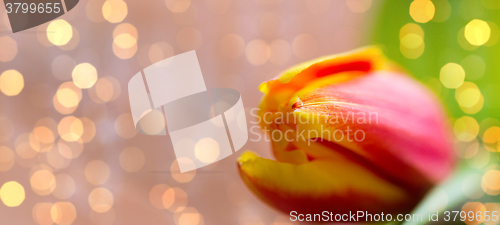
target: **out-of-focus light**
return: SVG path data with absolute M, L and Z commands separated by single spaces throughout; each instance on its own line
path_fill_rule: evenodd
M 40 44 L 46 47 L 49 47 L 54 46 L 49 40 L 47 34 L 47 28 L 50 23 L 46 23 L 38 26 L 37 26 L 36 30 L 37 28 L 36 36 Z
M 118 23 L 124 20 L 128 13 L 128 8 L 126 3 L 122 0 L 108 0 L 103 4 L 102 9 L 102 14 L 103 16 L 108 22 L 113 23 Z
M 173 205 L 176 199 L 175 192 L 173 188 L 169 188 L 163 192 L 161 196 L 162 196 L 162 204 L 163 208 L 168 209 L 171 211 L 175 211 L 176 208 L 172 208 L 174 210 L 171 210 L 172 205 Z M 181 209 L 180 211 L 182 211 Z
M 15 58 L 18 52 L 17 43 L 15 40 L 8 36 L 3 36 L 1 37 L 0 38 L 0 49 L 2 49 L 2 51 L 0 51 L 0 62 L 8 62 Z
M 480 146 L 479 150 L 476 155 L 475 155 L 471 158 L 467 160 L 466 161 L 470 167 L 477 169 L 482 169 L 487 166 L 491 158 L 492 154 L 482 146 Z
M 465 82 L 459 87 L 458 87 L 455 93 L 456 99 L 460 106 L 465 107 L 471 107 L 478 103 L 482 95 L 479 89 L 475 84 L 469 82 Z
M 113 32 L 113 51 L 116 56 L 121 59 L 128 59 L 134 56 L 138 49 L 137 45 L 138 35 L 137 29 L 132 24 L 126 23 L 122 23 L 115 28 Z
M 134 45 L 130 48 L 126 48 L 126 49 L 118 47 L 114 42 L 112 46 L 113 52 L 118 58 L 123 59 L 127 59 L 132 58 L 135 54 L 137 52 L 138 48 L 136 44 Z
M 64 45 L 58 46 L 61 49 L 65 51 L 69 51 L 75 49 L 78 45 L 80 41 L 80 34 L 76 28 L 74 27 L 72 27 L 72 33 L 73 33 L 72 37 L 68 43 Z
M 410 8 L 410 14 L 414 21 L 421 23 L 425 23 L 429 21 L 434 17 L 435 11 L 435 7 L 433 3 L 429 0 L 415 0 L 411 3 Z
M 186 192 L 183 190 L 179 188 L 170 188 L 164 193 L 162 198 L 163 202 L 165 208 L 171 212 L 179 212 L 183 211 L 186 207 L 188 202 L 188 198 Z
M 402 39 L 407 35 L 412 33 L 417 35 L 421 37 L 423 40 L 424 36 L 424 32 L 420 25 L 413 23 L 406 23 L 400 30 L 399 35 L 399 39 Z
M 166 7 L 172 12 L 175 13 L 180 13 L 184 12 L 188 9 L 191 4 L 191 1 L 189 0 L 165 0 Z
M 53 192 L 52 193 L 56 198 L 61 199 L 67 199 L 71 197 L 75 192 L 76 188 L 76 185 L 74 180 L 70 175 L 66 174 L 57 174 L 55 177 L 56 186 Z
M 407 58 L 411 59 L 415 59 L 421 56 L 425 49 L 424 37 L 424 33 L 422 29 L 419 25 L 412 23 L 408 23 L 400 29 L 400 35 L 399 33 L 400 41 L 400 50 L 403 55 Z
M 485 215 L 486 208 L 482 203 L 476 202 L 467 202 L 462 206 L 461 211 L 464 211 L 467 215 L 464 219 L 464 223 L 467 225 L 476 225 L 481 223 L 484 221 L 484 217 L 477 217 L 476 219 L 475 215 Z M 472 215 L 474 216 L 469 216 Z
M 460 107 L 465 113 L 470 114 L 474 114 L 478 112 L 482 109 L 484 101 L 484 98 L 479 89 L 474 83 L 470 82 L 465 82 L 455 90 L 455 98 L 459 104 Z
M 25 159 L 29 159 L 33 158 L 38 155 L 38 151 L 32 148 L 29 142 L 29 138 L 30 134 L 29 133 L 26 133 L 19 135 L 17 139 L 16 140 L 16 153 L 20 156 Z
M 43 143 L 53 143 L 55 139 L 54 134 L 50 129 L 44 126 L 37 126 L 33 131 L 33 132 L 38 140 Z
M 489 39 L 490 38 L 491 30 L 489 26 L 485 21 L 477 19 L 474 19 L 467 24 L 465 28 L 464 33 L 466 39 L 471 45 L 478 46 L 485 44 Z
M 432 1 L 435 7 L 435 14 L 432 20 L 435 22 L 443 22 L 447 20 L 450 17 L 452 9 L 451 4 L 447 1 L 449 0 L 434 0 Z
M 31 176 L 30 181 L 33 191 L 39 195 L 43 196 L 48 195 L 52 193 L 56 186 L 55 178 L 52 172 L 48 170 L 44 169 L 42 169 L 35 171 Z
M 67 116 L 62 119 L 59 123 L 58 128 L 58 132 L 61 138 L 66 141 L 69 142 L 73 142 L 79 140 L 82 136 L 84 130 L 83 129 L 83 124 L 81 120 L 73 116 Z
M 487 43 L 483 44 L 486 46 L 492 46 L 496 44 L 500 39 L 500 29 L 496 23 L 494 22 L 488 21 L 487 23 L 491 30 L 490 37 Z
M 73 81 L 78 87 L 82 89 L 86 89 L 91 87 L 96 83 L 98 76 L 96 68 L 91 64 L 89 63 L 80 63 L 73 69 L 72 74 Z
M 57 202 L 51 206 L 51 217 L 54 222 L 59 225 L 71 225 L 75 220 L 77 216 L 77 212 L 75 206 L 70 202 Z
M 63 114 L 70 114 L 74 112 L 78 106 L 79 102 L 80 102 L 82 97 L 82 93 L 81 89 L 72 82 L 69 81 L 64 83 L 59 86 L 58 90 L 54 96 L 53 101 L 54 108 L 60 113 Z M 65 93 L 66 92 L 71 92 L 73 93 L 68 93 L 69 96 L 64 95 Z M 68 89 L 69 90 L 64 90 L 64 89 Z M 68 107 L 68 106 L 72 106 L 73 107 Z
M 464 82 L 465 76 L 465 72 L 463 68 L 458 64 L 454 63 L 449 63 L 447 64 L 441 68 L 440 75 L 440 80 L 445 87 L 450 88 L 456 88 L 460 86 Z
M 58 143 L 57 144 L 57 148 L 60 154 L 64 157 L 68 159 L 73 159 L 79 157 L 82 152 L 83 152 L 83 141 L 80 139 L 76 141 L 72 142 L 68 142 L 63 139 L 59 139 Z
M 476 138 L 479 132 L 479 126 L 477 122 L 474 118 L 468 116 L 464 116 L 456 120 L 454 124 L 454 132 L 458 140 L 466 142 L 470 142 Z
M 424 43 L 422 37 L 414 33 L 412 33 L 405 35 L 401 40 L 401 45 L 402 45 L 407 48 L 414 49 L 418 47 Z
M 50 149 L 46 147 L 48 146 L 43 146 L 43 145 L 36 137 L 33 132 L 29 134 L 29 141 L 30 147 L 32 147 L 35 151 L 40 152 L 45 152 L 49 150 Z
M 119 136 L 126 139 L 134 137 L 137 133 L 137 132 L 133 123 L 132 115 L 129 113 L 124 113 L 117 117 L 116 121 L 115 122 L 115 130 Z
M 464 152 L 459 154 L 460 157 L 467 159 L 469 159 L 473 157 L 479 152 L 480 144 L 476 141 L 474 140 L 470 145 L 466 147 Z
M 204 224 L 203 217 L 198 211 L 196 208 L 192 207 L 187 207 L 181 212 L 175 213 L 174 216 L 174 221 L 176 225 L 202 225 Z
M 171 187 L 166 184 L 157 184 L 150 190 L 149 195 L 149 199 L 152 205 L 156 208 L 161 209 L 165 209 L 163 202 L 163 199 L 162 199 L 165 192 L 170 189 L 170 188 Z
M 103 16 L 102 9 L 104 2 L 103 0 L 89 0 L 88 2 L 87 0 L 86 11 L 86 15 L 89 20 L 95 23 L 98 23 L 106 21 L 105 20 Z
M 353 12 L 359 13 L 363 13 L 369 10 L 372 4 L 372 0 L 346 0 L 347 5 L 349 9 Z
M 78 94 L 74 91 L 68 88 L 63 88 L 65 89 L 59 89 L 56 94 L 58 102 L 65 107 L 69 108 L 77 106 L 79 103 L 79 101 Z
M 123 169 L 128 172 L 136 172 L 140 170 L 141 170 L 144 165 L 145 161 L 145 157 L 143 151 L 135 147 L 129 147 L 121 151 L 119 158 L 120 164 Z
M 21 205 L 25 198 L 25 191 L 23 186 L 22 185 L 15 181 L 11 181 L 4 183 L 0 189 L 0 198 L 4 204 L 8 207 L 16 207 L 20 205 Z
M 9 147 L 5 146 L 0 146 L 0 171 L 6 171 L 10 170 L 15 163 L 15 157 L 14 153 Z
M 171 164 L 170 168 L 171 174 L 173 179 L 180 183 L 186 183 L 190 182 L 194 178 L 196 174 L 196 170 L 192 170 L 187 172 L 181 173 L 179 168 L 180 168 L 179 164 L 183 165 L 187 168 L 195 168 L 195 166 L 194 162 L 190 159 L 186 157 L 182 157 L 177 159 Z M 192 145 L 194 146 L 194 142 Z
M 491 169 L 484 173 L 484 174 L 482 178 L 481 186 L 485 193 L 489 195 L 495 196 L 500 194 L 500 170 L 496 169 Z
M 88 163 L 84 170 L 85 176 L 88 182 L 95 185 L 100 185 L 106 182 L 108 179 L 110 175 L 110 170 L 108 165 L 104 162 L 100 160 L 93 160 Z
M 486 207 L 486 211 L 493 212 L 499 212 L 500 210 L 500 205 L 499 203 L 491 202 L 489 203 L 485 203 L 484 206 Z M 499 221 L 494 221 L 491 219 L 488 221 L 484 221 L 482 222 L 486 225 L 498 225 L 499 223 Z
M 53 204 L 48 202 L 43 202 L 39 203 L 36 203 L 34 207 L 32 212 L 33 218 L 35 222 L 36 223 L 40 225 L 52 225 L 54 222 L 52 218 L 51 211 Z
M 482 137 L 482 140 L 486 143 L 494 143 L 498 141 L 500 141 L 500 127 L 496 126 L 491 126 L 493 127 L 488 128 L 484 133 Z
M 470 51 L 472 51 L 478 48 L 479 47 L 471 44 L 470 44 L 468 40 L 466 40 L 465 35 L 465 27 L 464 27 L 460 29 L 457 36 L 457 41 L 460 46 L 464 49 Z
M 133 47 L 136 43 L 137 40 L 131 35 L 127 33 L 123 33 L 114 38 L 114 42 L 118 47 L 123 48 L 129 48 Z
M 254 65 L 261 65 L 265 64 L 268 60 L 270 56 L 270 51 L 269 47 L 265 41 L 258 39 L 249 42 L 246 47 L 245 52 L 246 57 L 249 62 Z
M 154 109 L 152 111 L 147 114 L 143 117 L 142 118 L 139 123 L 140 128 L 147 134 L 150 135 L 156 135 L 161 133 L 165 128 L 165 123 L 158 123 L 155 121 L 165 121 L 164 116 L 164 115 L 160 110 Z
M 0 91 L 3 93 L 8 96 L 15 96 L 17 95 L 23 90 L 24 86 L 24 80 L 23 75 L 16 70 L 5 70 L 0 76 Z
M 71 25 L 66 21 L 62 19 L 56 19 L 58 20 L 51 21 L 47 28 L 47 32 L 46 30 L 48 40 L 54 45 L 59 46 L 65 45 L 70 41 L 73 36 L 73 29 Z
M 187 8 L 187 10 L 181 13 L 171 13 L 173 20 L 178 27 L 185 27 L 197 25 L 199 21 L 198 17 L 199 15 L 198 9 L 197 7 L 193 5 L 192 7 Z M 209 6 L 211 4 L 207 2 L 202 8 L 207 10 L 207 7 L 203 7 L 205 6 Z M 221 0 L 224 1 L 228 1 L 226 0 Z
M 103 213 L 109 211 L 112 207 L 114 203 L 114 201 L 113 194 L 107 189 L 103 187 L 99 187 L 101 188 L 95 188 L 89 195 L 88 199 L 91 209 L 99 213 Z
M 82 122 L 83 128 L 83 133 L 81 137 L 81 140 L 84 142 L 82 143 L 87 143 L 91 141 L 94 137 L 96 133 L 96 130 L 95 125 L 93 121 L 85 117 L 79 119 Z
M 174 56 L 174 51 L 173 47 L 169 44 L 165 42 L 158 42 L 156 43 L 151 45 L 147 51 L 148 65 L 150 65 L 172 56 Z
M 195 149 L 195 157 L 200 161 L 204 163 L 213 163 L 219 157 L 220 153 L 220 148 L 218 142 L 211 138 L 203 138 L 197 142 L 194 149 Z
M 113 39 L 122 34 L 127 34 L 131 35 L 136 41 L 138 38 L 138 32 L 135 26 L 129 23 L 121 23 L 114 28 L 113 33 Z
M 65 168 L 70 165 L 71 161 L 71 160 L 65 157 L 61 154 L 57 144 L 57 146 L 51 148 L 45 155 L 47 162 L 52 168 L 57 169 L 61 169 Z

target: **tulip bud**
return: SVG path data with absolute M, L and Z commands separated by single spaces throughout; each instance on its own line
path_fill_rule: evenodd
M 403 213 L 411 211 L 430 189 L 449 175 L 453 168 L 454 158 L 447 118 L 439 101 L 433 93 L 387 59 L 378 48 L 370 47 L 339 55 L 322 57 L 298 65 L 284 72 L 277 78 L 261 84 L 260 90 L 265 94 L 259 108 L 261 126 L 271 138 L 272 149 L 277 161 L 262 158 L 251 152 L 245 152 L 238 160 L 238 169 L 245 184 L 261 199 L 273 207 L 288 214 L 292 211 L 300 213 L 320 213 L 327 211 L 340 214 L 359 211 L 370 213 Z

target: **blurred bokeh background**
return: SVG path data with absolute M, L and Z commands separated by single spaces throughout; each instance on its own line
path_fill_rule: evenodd
M 286 68 L 303 61 L 324 55 L 339 53 L 369 44 L 380 44 L 389 57 L 403 65 L 409 72 L 432 88 L 447 107 L 456 138 L 457 154 L 462 160 L 454 177 L 433 192 L 420 208 L 426 211 L 436 209 L 500 210 L 497 197 L 500 192 L 500 168 L 497 164 L 500 147 L 500 114 L 496 112 L 500 107 L 499 59 L 499 15 L 500 3 L 496 0 L 387 0 L 253 0 L 247 1 L 225 0 L 152 0 L 148 1 L 116 0 L 82 0 L 73 10 L 53 21 L 15 34 L 11 32 L 6 10 L 0 5 L 0 186 L 0 224 L 85 224 L 108 225 L 156 224 L 201 225 L 205 224 L 276 225 L 296 224 L 259 201 L 244 187 L 237 173 L 236 162 L 239 152 L 223 160 L 193 172 L 180 174 L 169 136 L 150 136 L 139 134 L 134 129 L 127 94 L 127 81 L 143 68 L 168 57 L 191 50 L 196 50 L 207 87 L 229 87 L 239 91 L 247 108 L 256 107 L 262 95 L 257 88 L 260 83 L 273 77 Z M 262 156 L 272 158 L 269 143 L 262 139 L 248 142 L 244 148 L 258 152 Z M 248 126 L 256 119 L 247 113 Z M 251 133 L 249 139 L 259 138 Z M 467 224 L 480 224 L 470 220 Z
M 373 35 L 373 43 L 381 44 L 389 57 L 399 63 L 417 78 L 429 86 L 440 98 L 447 108 L 450 118 L 450 123 L 453 129 L 456 154 L 460 159 L 455 175 L 444 184 L 434 190 L 416 211 L 424 213 L 431 211 L 457 210 L 472 211 L 476 214 L 482 214 L 486 211 L 500 211 L 500 168 L 498 164 L 500 147 L 500 112 L 500 67 L 497 61 L 500 59 L 500 30 L 498 26 L 500 22 L 500 1 L 492 0 L 459 0 L 455 1 L 439 0 L 416 0 L 414 1 L 386 1 L 378 16 Z M 487 221 L 483 218 L 464 222 L 468 224 L 499 224 L 499 221 Z

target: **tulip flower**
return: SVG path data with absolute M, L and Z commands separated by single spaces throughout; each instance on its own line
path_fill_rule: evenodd
M 269 205 L 288 214 L 292 211 L 304 214 L 328 211 L 340 214 L 359 211 L 371 213 L 409 213 L 430 189 L 449 175 L 454 165 L 454 158 L 449 127 L 445 112 L 437 97 L 427 88 L 408 75 L 394 63 L 387 59 L 377 47 L 368 47 L 344 54 L 323 57 L 303 63 L 285 71 L 277 78 L 264 83 L 259 88 L 265 94 L 259 108 L 260 127 L 267 132 L 271 140 L 272 149 L 277 161 L 260 157 L 252 152 L 245 152 L 238 158 L 238 170 L 244 182 L 252 192 Z

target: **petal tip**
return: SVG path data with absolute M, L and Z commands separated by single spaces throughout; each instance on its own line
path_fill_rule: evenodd
M 258 155 L 253 152 L 246 150 L 243 154 L 238 157 L 237 161 L 240 166 L 247 163 L 254 161 L 257 157 L 258 159 Z

